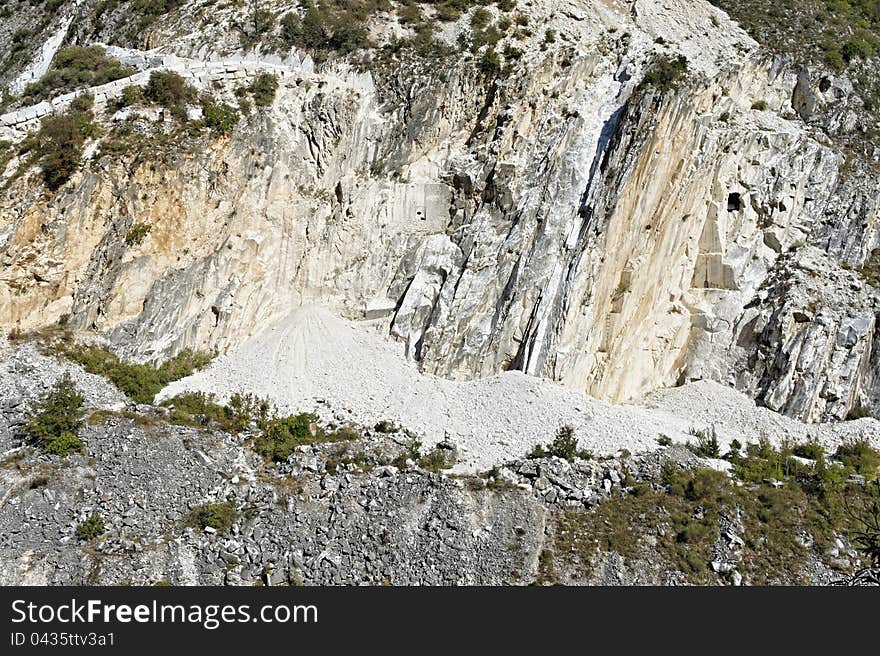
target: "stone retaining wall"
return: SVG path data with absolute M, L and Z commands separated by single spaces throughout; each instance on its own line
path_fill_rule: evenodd
M 249 60 L 241 58 L 208 62 L 197 62 L 170 55 L 154 55 L 114 48 L 112 54 L 125 63 L 133 65 L 153 65 L 132 75 L 106 84 L 62 94 L 49 101 L 45 101 L 0 116 L 0 128 L 25 129 L 45 116 L 66 109 L 75 98 L 86 93 L 91 93 L 98 104 L 119 98 L 126 87 L 146 85 L 154 71 L 169 71 L 177 73 L 194 85 L 203 88 L 213 82 L 231 79 L 246 79 L 267 72 L 281 75 L 295 71 L 312 72 L 313 66 L 310 58 L 301 61 L 294 56 L 288 59 L 286 64 L 276 57 L 269 60 Z

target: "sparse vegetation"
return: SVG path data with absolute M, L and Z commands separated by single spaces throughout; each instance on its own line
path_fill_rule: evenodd
M 61 354 L 83 366 L 89 373 L 104 376 L 136 403 L 152 403 L 156 393 L 169 383 L 192 374 L 207 365 L 212 357 L 208 354 L 187 349 L 157 367 L 150 364 L 133 364 L 122 361 L 113 353 L 104 347 L 76 345 L 58 347 Z
M 658 481 L 632 486 L 630 494 L 614 496 L 592 510 L 567 510 L 556 516 L 554 548 L 543 564 L 544 577 L 558 572 L 560 563 L 567 564 L 565 570 L 589 577 L 601 554 L 614 551 L 631 561 L 650 556 L 654 548 L 667 563 L 669 571 L 679 571 L 692 583 L 711 583 L 719 580 L 709 566 L 721 529 L 721 517 L 738 517 L 743 529 L 742 559 L 737 567 L 751 584 L 805 581 L 805 566 L 811 557 L 828 562 L 828 550 L 838 536 L 847 536 L 872 567 L 879 565 L 877 545 L 880 538 L 880 489 L 877 478 L 880 453 L 865 443 L 845 445 L 838 450 L 839 462 L 827 462 L 818 444 L 773 447 L 766 441 L 746 446 L 746 456 L 731 455 L 735 463 L 734 479 L 724 473 L 706 469 L 683 469 L 667 464 Z M 790 456 L 795 452 L 816 456 L 814 466 L 798 465 Z M 864 471 L 867 483 L 848 481 L 846 476 Z
M 283 417 L 276 417 L 268 420 L 262 433 L 251 441 L 251 446 L 268 462 L 284 462 L 290 456 L 297 447 L 312 444 L 346 441 L 351 439 L 351 433 L 346 431 L 338 432 L 327 432 L 322 429 L 316 416 L 306 413 Z
M 97 134 L 98 130 L 93 121 L 92 105 L 93 101 L 91 96 L 83 95 L 73 101 L 66 112 L 42 118 L 40 129 L 22 142 L 20 152 L 36 158 L 42 170 L 42 176 L 47 187 L 51 190 L 56 190 L 65 184 L 79 167 L 85 141 Z
M 140 245 L 149 233 L 151 229 L 151 225 L 140 222 L 133 224 L 129 229 L 126 235 L 125 240 L 126 245 L 130 247 Z
M 125 36 L 131 40 L 135 40 L 142 33 L 162 17 L 174 11 L 184 4 L 184 0 L 134 0 L 130 1 L 118 0 L 102 0 L 96 4 L 92 16 L 92 20 L 95 28 L 100 28 L 104 23 L 105 18 L 118 10 L 124 11 L 120 27 L 121 32 L 120 36 Z
M 191 392 L 178 395 L 162 402 L 162 406 L 170 409 L 169 422 L 186 426 L 215 426 L 229 433 L 238 433 L 243 431 L 253 422 L 262 427 L 266 426 L 269 419 L 270 405 L 268 401 L 256 398 L 253 394 L 233 394 L 227 405 L 217 404 L 213 396 L 198 392 Z
M 31 406 L 31 415 L 27 423 L 27 431 L 30 437 L 48 454 L 64 456 L 83 450 L 84 445 L 77 435 L 82 422 L 84 397 L 80 394 L 68 373 L 58 381 L 47 394 Z
M 438 0 L 431 3 L 435 16 L 424 11 L 424 4 L 408 0 L 392 3 L 387 0 L 353 0 L 346 2 L 333 2 L 329 0 L 307 0 L 302 3 L 304 12 L 288 12 L 280 17 L 277 30 L 270 30 L 256 38 L 261 39 L 273 33 L 277 48 L 286 49 L 294 47 L 309 51 L 318 62 L 334 56 L 348 56 L 363 50 L 381 48 L 380 60 L 404 50 L 419 57 L 432 59 L 449 55 L 452 49 L 435 38 L 437 23 L 457 20 L 465 13 L 472 10 L 469 32 L 461 34 L 460 48 L 475 54 L 487 46 L 491 49 L 513 25 L 513 20 L 504 16 L 493 22 L 491 14 L 484 5 L 495 4 L 504 15 L 516 7 L 515 0 Z M 376 43 L 371 39 L 368 29 L 370 19 L 380 11 L 396 13 L 400 23 L 411 31 L 411 36 L 403 38 L 392 37 L 387 43 Z M 495 73 L 498 54 L 478 56 L 475 61 L 488 73 Z M 519 16 L 519 27 L 524 30 L 528 17 Z
M 869 115 L 862 118 L 865 125 L 876 123 L 880 104 L 880 77 L 876 73 L 877 54 L 880 47 L 880 5 L 874 0 L 780 0 L 774 3 L 762 0 L 710 0 L 723 9 L 753 37 L 771 51 L 791 55 L 796 63 L 808 65 L 816 79 L 816 71 L 829 70 L 835 74 L 843 74 L 852 81 L 856 92 L 864 102 L 864 109 Z M 836 136 L 849 155 L 872 153 L 876 134 L 875 130 L 855 130 L 847 133 L 838 132 Z
M 137 426 L 143 429 L 153 428 L 158 423 L 156 419 L 149 415 L 141 414 L 125 410 L 119 411 L 104 409 L 99 409 L 90 414 L 87 420 L 89 426 L 105 425 L 109 421 L 114 418 L 131 421 Z

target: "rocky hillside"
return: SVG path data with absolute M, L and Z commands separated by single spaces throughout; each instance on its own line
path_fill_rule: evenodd
M 311 415 L 265 420 L 246 403 L 221 408 L 205 398 L 177 397 L 160 405 L 131 403 L 108 382 L 23 344 L 3 347 L 0 380 L 6 391 L 0 402 L 0 584 L 166 585 L 435 584 L 481 585 L 574 584 L 819 584 L 870 581 L 878 576 L 860 533 L 878 507 L 868 477 L 880 464 L 880 454 L 863 443 L 846 443 L 830 452 L 814 441 L 777 449 L 765 442 L 721 448 L 709 430 L 690 449 L 661 436 L 652 451 L 598 456 L 581 449 L 566 430 L 486 471 L 457 474 L 459 461 L 468 457 L 451 441 L 426 449 L 412 432 L 383 421 L 371 427 L 320 421 Z M 43 425 L 70 420 L 77 444 L 31 438 Z M 65 402 L 64 384 L 78 391 L 80 398 Z
M 41 382 L 0 394 L 0 435 L 9 460 L 0 508 L 3 523 L 33 522 L 45 535 L 21 530 L 4 543 L 6 580 L 118 581 L 249 582 L 276 568 L 284 581 L 501 582 L 597 581 L 824 582 L 863 566 L 845 523 L 791 473 L 749 477 L 735 444 L 769 444 L 747 457 L 788 462 L 795 443 L 818 444 L 843 467 L 841 484 L 868 484 L 876 472 L 846 464 L 846 446 L 878 447 L 880 407 L 880 249 L 875 52 L 880 14 L 862 1 L 786 3 L 787 21 L 778 21 L 779 3 L 673 0 L 216 1 L 8 0 L 0 4 L 0 114 L 0 327 L 9 382 L 22 367 Z M 203 418 L 250 392 L 287 415 L 357 431 L 358 460 L 344 476 L 325 469 L 323 445 L 268 464 L 247 445 L 270 429 L 165 422 L 182 395 L 217 394 Z M 749 543 L 750 516 L 772 516 L 746 504 L 728 483 L 773 487 L 779 482 L 827 521 L 785 529 L 805 535 L 794 571 L 760 572 L 748 563 L 767 554 Z M 603 549 L 564 536 L 597 534 L 596 508 L 639 516 L 658 496 L 685 515 L 703 512 L 713 535 L 729 530 L 748 547 L 737 558 L 699 541 L 684 553 L 663 537 L 667 520 L 654 517 L 636 546 L 605 536 Z M 29 404 L 52 390 L 69 360 L 101 421 L 71 424 L 52 438 L 80 447 L 52 454 L 28 422 Z M 698 479 L 714 490 L 712 504 L 668 471 L 665 442 L 696 442 L 712 433 L 733 479 Z M 554 494 L 521 457 L 568 425 L 578 448 L 605 460 L 557 458 L 540 466 L 576 471 Z M 459 455 L 445 476 L 409 457 L 416 469 L 390 465 L 412 438 L 431 451 L 451 443 Z M 107 521 L 108 540 L 81 549 L 70 535 L 93 511 Z M 161 480 L 171 490 L 183 472 L 168 469 L 181 458 L 193 464 L 170 498 L 122 501 L 127 486 L 144 495 Z M 197 504 L 227 504 L 233 520 L 217 528 L 186 517 Z M 364 563 L 333 541 L 351 542 L 369 524 L 379 543 Z M 100 555 L 143 548 L 138 574 Z M 366 514 L 374 500 L 397 533 L 385 538 Z M 277 487 L 293 477 L 302 488 L 279 514 Z M 371 434 L 386 421 L 407 438 Z M 51 485 L 26 489 L 44 466 Z M 672 458 L 700 478 L 704 463 Z M 127 515 L 143 530 L 137 540 L 124 528 Z M 806 458 L 824 486 L 824 461 Z M 113 491 L 110 472 L 134 477 Z M 406 570 L 415 561 L 436 564 L 435 570 Z M 594 492 L 621 505 L 593 503 Z

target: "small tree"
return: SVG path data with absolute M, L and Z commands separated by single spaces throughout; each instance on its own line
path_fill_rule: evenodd
M 83 443 L 77 436 L 83 415 L 82 406 L 85 399 L 79 393 L 69 374 L 65 375 L 42 399 L 32 404 L 31 408 L 32 414 L 27 424 L 27 432 L 40 446 L 46 452 L 54 455 L 65 456 L 83 449 Z
M 197 93 L 194 88 L 187 84 L 186 80 L 178 74 L 170 71 L 155 71 L 151 74 L 143 94 L 145 99 L 169 109 L 172 115 L 182 120 L 186 118 L 186 105 L 195 101 Z
M 538 459 L 548 457 L 558 457 L 571 462 L 578 458 L 588 460 L 592 458 L 593 454 L 586 450 L 582 450 L 578 449 L 578 441 L 575 435 L 574 430 L 571 426 L 564 426 L 559 429 L 555 438 L 549 445 L 536 445 L 532 451 L 528 455 L 529 458 Z

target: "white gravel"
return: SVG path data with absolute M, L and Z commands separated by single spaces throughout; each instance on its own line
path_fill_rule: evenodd
M 458 445 L 463 457 L 456 471 L 483 470 L 509 459 L 522 456 L 536 444 L 551 440 L 560 426 L 571 425 L 582 447 L 599 454 L 613 454 L 624 448 L 634 453 L 656 448 L 658 435 L 666 435 L 676 441 L 694 440 L 689 430 L 716 424 L 722 443 L 736 438 L 745 443 L 765 436 L 777 442 L 785 438 L 805 439 L 815 433 L 829 445 L 855 435 L 880 436 L 880 422 L 865 420 L 833 426 L 809 427 L 761 408 L 738 392 L 713 383 L 697 383 L 658 393 L 638 404 L 611 405 L 554 383 L 512 371 L 472 382 L 452 381 L 424 374 L 402 356 L 397 345 L 370 328 L 342 320 L 320 306 L 304 306 L 230 353 L 216 359 L 208 369 L 166 387 L 158 397 L 163 400 L 184 391 L 205 391 L 225 401 L 234 392 L 251 392 L 270 399 L 283 412 L 315 411 L 324 420 L 371 426 L 382 420 L 392 421 L 419 435 L 426 448 L 447 437 Z

